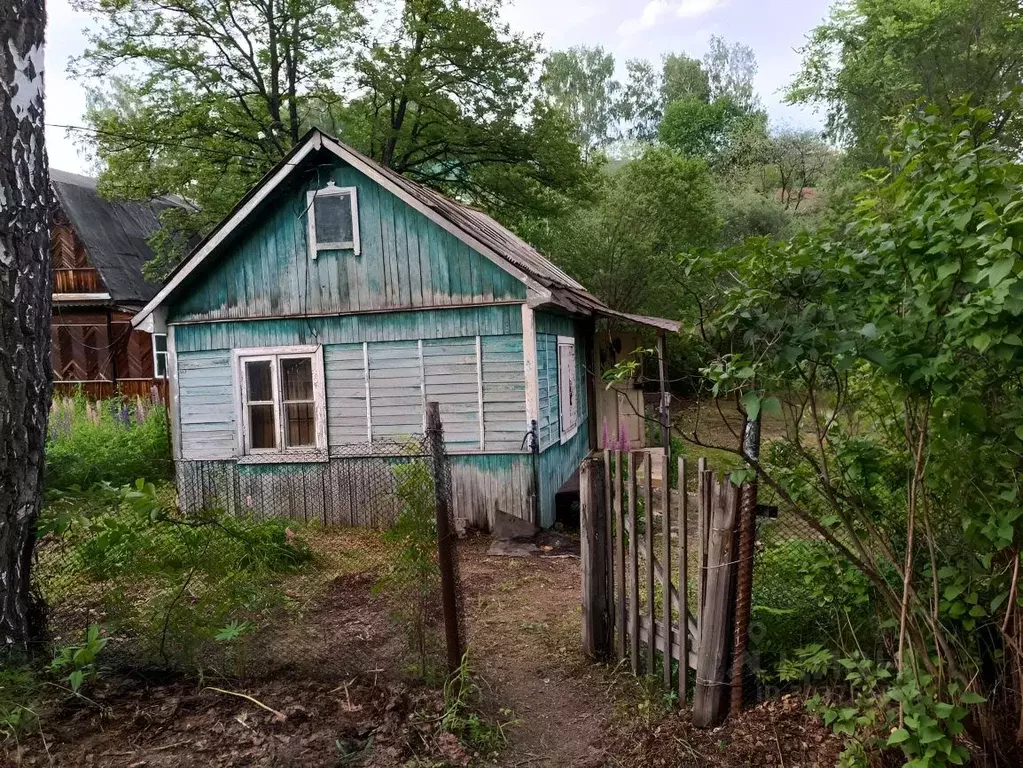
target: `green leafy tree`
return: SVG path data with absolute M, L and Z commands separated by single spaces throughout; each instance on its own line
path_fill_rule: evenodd
M 703 160 L 684 157 L 666 147 L 650 147 L 638 158 L 605 177 L 597 202 L 559 220 L 554 226 L 529 233 L 547 254 L 611 306 L 624 311 L 663 312 L 673 303 L 668 274 L 676 254 L 685 249 L 713 244 L 718 236 L 719 224 L 715 209 L 715 190 L 709 169 Z
M 595 150 L 605 149 L 616 137 L 616 123 L 620 111 L 618 103 L 621 86 L 614 78 L 615 61 L 613 55 L 598 46 L 593 48 L 577 47 L 552 53 L 544 63 L 541 86 L 546 97 L 553 105 L 567 114 L 576 128 L 576 140 L 587 156 Z
M 1018 3 L 1009 0 L 848 0 L 835 6 L 828 19 L 814 30 L 802 52 L 804 65 L 789 90 L 790 101 L 825 106 L 831 136 L 852 146 L 856 165 L 867 166 L 881 161 L 881 152 L 894 120 L 920 97 L 949 115 L 963 97 L 969 96 L 972 104 L 996 108 L 1005 94 L 1023 84 L 1023 14 Z M 1012 112 L 1000 112 L 995 131 L 1009 131 L 1018 145 L 1020 130 Z
M 709 43 L 709 49 L 703 60 L 703 68 L 707 76 L 709 88 L 708 100 L 714 100 L 727 96 L 740 110 L 749 113 L 759 109 L 759 100 L 753 83 L 758 67 L 755 56 L 751 48 L 740 43 L 729 44 L 721 37 L 712 34 Z
M 627 79 L 619 103 L 620 118 L 624 123 L 624 133 L 628 138 L 638 142 L 650 143 L 656 140 L 663 109 L 663 100 L 660 93 L 660 81 L 657 71 L 649 61 L 638 59 L 631 59 L 626 62 Z
M 840 562 L 865 576 L 896 674 L 873 693 L 884 714 L 871 720 L 870 748 L 900 748 L 913 765 L 962 764 L 964 728 L 994 751 L 1015 749 L 1018 737 L 995 723 L 1006 712 L 1020 715 L 1019 633 L 1023 628 L 1023 605 L 1018 588 L 1023 512 L 1019 499 L 1023 449 L 1023 393 L 1018 372 L 1023 361 L 1023 265 L 1021 261 L 1023 170 L 999 133 L 999 115 L 1017 109 L 1011 101 L 995 111 L 961 104 L 948 115 L 939 106 L 916 111 L 898 122 L 885 167 L 871 174 L 851 209 L 834 230 L 802 235 L 781 244 L 759 239 L 721 254 L 706 253 L 683 260 L 689 286 L 702 298 L 691 321 L 705 352 L 704 372 L 710 396 L 732 400 L 751 418 L 768 411 L 784 420 L 784 435 L 770 444 L 763 460 L 744 455 L 736 445 L 720 446 L 744 457 L 788 513 L 804 521 Z
M 487 0 L 469 5 L 453 0 L 405 0 L 393 18 L 379 19 L 370 28 L 351 0 L 216 0 L 212 3 L 88 0 L 84 6 L 101 20 L 75 70 L 83 80 L 106 83 L 106 90 L 94 99 L 87 118 L 98 156 L 107 168 L 100 181 L 108 195 L 140 199 L 173 192 L 195 203 L 195 209 L 169 213 L 150 276 L 159 279 L 181 255 L 190 236 L 205 233 L 315 123 L 397 171 L 486 208 L 511 222 L 526 212 L 547 213 L 565 204 L 565 195 L 581 194 L 587 178 L 570 122 L 557 111 L 533 100 L 533 73 L 538 47 L 535 39 L 512 33 L 499 18 L 501 0 Z
M 683 53 L 665 55 L 662 64 L 662 73 L 661 94 L 665 105 L 680 99 L 693 98 L 708 103 L 711 99 L 711 87 L 709 75 L 700 60 L 690 57 Z

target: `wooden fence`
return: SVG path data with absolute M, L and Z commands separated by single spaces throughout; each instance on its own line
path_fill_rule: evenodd
M 580 468 L 583 592 L 583 647 L 594 658 L 628 660 L 633 673 L 659 677 L 668 691 L 677 691 L 679 701 L 686 704 L 693 689 L 693 720 L 699 726 L 718 725 L 727 713 L 732 680 L 731 650 L 736 646 L 735 612 L 737 565 L 739 489 L 726 478 L 707 470 L 705 459 L 699 459 L 693 479 L 691 463 L 679 457 L 677 489 L 673 491 L 668 457 L 641 451 L 628 453 L 606 451 L 588 458 Z

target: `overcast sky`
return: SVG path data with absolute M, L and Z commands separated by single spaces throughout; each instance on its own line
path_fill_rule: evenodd
M 796 49 L 802 45 L 808 32 L 826 16 L 829 0 L 514 0 L 504 14 L 513 28 L 543 34 L 546 47 L 552 50 L 578 45 L 602 45 L 621 62 L 631 57 L 658 60 L 663 53 L 683 51 L 698 57 L 705 53 L 708 39 L 713 34 L 752 46 L 760 66 L 756 86 L 774 122 L 801 127 L 820 126 L 821 120 L 809 110 L 782 105 L 780 92 L 790 81 L 800 64 Z M 84 50 L 82 29 L 90 24 L 88 15 L 73 11 L 68 0 L 48 1 L 49 23 L 46 56 L 47 122 L 47 144 L 52 167 L 85 173 L 90 170 L 64 129 L 57 125 L 81 125 L 85 102 L 83 86 L 69 78 L 66 72 L 68 59 Z

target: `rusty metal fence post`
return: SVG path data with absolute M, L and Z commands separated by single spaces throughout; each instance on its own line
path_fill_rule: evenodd
M 455 533 L 450 518 L 450 494 L 443 438 L 443 431 L 438 402 L 428 402 L 426 430 L 433 467 L 436 503 L 436 515 L 438 559 L 441 581 L 441 595 L 449 673 L 453 674 L 459 669 L 462 659 L 462 648 L 457 596 L 457 579 L 454 562 Z
M 756 521 L 757 484 L 755 475 L 752 480 L 743 484 L 740 491 L 740 502 L 737 523 L 738 551 L 737 576 L 731 688 L 730 697 L 730 713 L 734 718 L 741 713 L 743 706 L 746 666 L 751 616 L 754 545 Z M 747 456 L 755 461 L 759 459 L 760 439 L 760 419 L 746 420 L 743 438 L 743 449 Z

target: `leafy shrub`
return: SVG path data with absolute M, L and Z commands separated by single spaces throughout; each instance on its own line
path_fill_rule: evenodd
M 389 569 L 380 578 L 374 588 L 391 597 L 396 620 L 406 629 L 409 645 L 416 658 L 420 673 L 425 679 L 430 673 L 430 660 L 434 650 L 429 629 L 439 611 L 440 570 L 437 561 L 437 532 L 435 514 L 435 487 L 429 464 L 420 460 L 395 465 L 392 470 L 396 484 L 396 493 L 403 506 L 393 526 L 383 537 L 395 546 Z
M 760 655 L 761 669 L 770 676 L 788 653 L 802 646 L 816 643 L 843 653 L 870 639 L 876 629 L 870 606 L 871 594 L 866 578 L 862 573 L 837 558 L 827 542 L 804 539 L 772 539 L 767 535 L 768 542 L 756 562 L 753 587 L 751 636 Z
M 40 535 L 58 540 L 61 547 L 41 547 L 42 587 L 49 604 L 79 600 L 103 612 L 110 633 L 140 653 L 145 661 L 201 670 L 208 660 L 230 650 L 245 659 L 249 627 L 289 604 L 279 583 L 281 576 L 305 570 L 312 561 L 311 548 L 280 519 L 250 520 L 212 511 L 183 517 L 164 501 L 167 492 L 138 480 L 137 484 L 116 489 L 108 485 L 98 486 L 83 496 L 60 495 L 52 501 L 40 523 Z M 50 561 L 49 548 L 59 552 L 59 560 Z M 245 632 L 227 630 L 245 625 Z
M 46 448 L 46 486 L 52 490 L 66 490 L 76 487 L 85 489 L 100 481 L 122 486 L 143 477 L 158 481 L 171 478 L 173 468 L 170 452 L 165 408 L 160 404 L 137 399 L 115 398 L 94 403 L 81 396 L 56 400 L 51 408 L 49 432 Z

